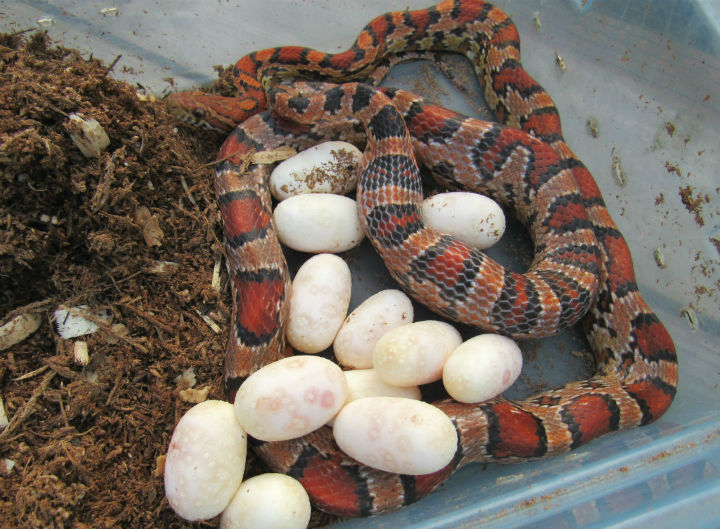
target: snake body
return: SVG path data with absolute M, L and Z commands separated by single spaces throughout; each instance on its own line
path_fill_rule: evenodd
M 677 387 L 677 360 L 672 338 L 638 292 L 629 249 L 610 216 L 593 177 L 564 142 L 554 101 L 521 66 L 517 31 L 508 17 L 496 7 L 477 0 L 449 0 L 425 10 L 389 13 L 370 21 L 349 51 L 333 55 L 295 46 L 254 52 L 236 64 L 235 81 L 248 97 L 227 99 L 181 93 L 170 103 L 192 117 L 227 125 L 240 122 L 220 150 L 215 183 L 222 216 L 233 295 L 233 315 L 226 359 L 226 384 L 230 398 L 247 375 L 265 364 L 289 354 L 284 341 L 289 274 L 272 224 L 267 165 L 242 169 L 245 154 L 289 144 L 302 148 L 318 141 L 358 132 L 351 124 L 360 122 L 367 138 L 357 195 L 365 231 L 397 281 L 413 295 L 447 317 L 520 338 L 545 336 L 584 317 L 583 325 L 597 364 L 595 376 L 515 402 L 500 397 L 475 405 L 446 400 L 434 403 L 452 418 L 459 436 L 458 451 L 448 467 L 426 476 L 402 476 L 370 469 L 341 453 L 327 427 L 290 442 L 255 443 L 255 449 L 274 469 L 299 478 L 317 507 L 342 516 L 368 515 L 395 509 L 428 494 L 456 469 L 473 461 L 510 462 L 561 454 L 608 432 L 636 427 L 657 420 L 670 405 Z M 415 156 L 439 181 L 492 195 L 528 226 L 536 246 L 536 258 L 527 274 L 511 274 L 467 246 L 422 225 L 416 206 L 422 195 Z M 363 84 L 275 83 L 289 74 L 343 80 L 366 75 L 387 55 L 439 48 L 462 52 L 473 62 L 492 110 L 504 126 L 465 117 L 400 90 L 379 90 Z M 276 114 L 262 110 L 270 97 Z

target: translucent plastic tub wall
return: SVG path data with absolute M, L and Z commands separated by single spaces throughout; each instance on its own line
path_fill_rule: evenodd
M 346 522 L 337 527 L 357 528 L 410 527 L 414 528 L 505 527 L 716 527 L 720 521 L 720 354 L 720 176 L 720 21 L 717 3 L 706 1 L 497 1 L 511 15 L 521 32 L 524 65 L 551 94 L 559 106 L 567 141 L 597 179 L 614 219 L 630 245 L 641 291 L 670 332 L 678 348 L 681 369 L 678 395 L 669 412 L 655 424 L 602 438 L 566 456 L 515 465 L 472 465 L 461 470 L 438 491 L 414 505 L 389 515 Z M 300 44 L 331 52 L 346 50 L 367 21 L 388 10 L 427 8 L 426 0 L 305 1 L 168 2 L 0 1 L 0 31 L 12 31 L 43 24 L 58 43 L 93 53 L 108 62 L 123 54 L 114 74 L 160 95 L 213 80 L 212 65 L 232 63 L 247 52 L 275 45 Z M 578 376 L 578 360 L 566 362 L 568 342 L 574 351 L 578 338 L 573 334 L 535 346 L 528 364 L 529 377 L 513 395 L 525 394 L 541 383 L 559 384 Z M 477 108 L 438 75 L 438 92 L 444 105 L 474 114 Z M 387 82 L 417 89 L 422 66 L 402 65 Z M 589 132 L 588 119 L 596 121 L 597 138 Z M 682 203 L 681 192 L 697 201 Z

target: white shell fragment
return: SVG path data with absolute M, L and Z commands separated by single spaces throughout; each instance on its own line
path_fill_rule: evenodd
M 356 369 L 363 369 L 372 367 L 372 356 L 375 345 L 382 335 L 393 329 L 413 322 L 413 306 L 409 297 L 400 290 L 388 289 L 379 292 L 368 298 L 347 316 L 336 336 L 333 345 L 334 353 L 339 363 L 344 366 Z
M 9 420 L 6 413 L 3 400 L 1 396 L 0 397 L 0 431 L 1 431 L 9 425 Z
M 455 349 L 448 359 L 443 370 L 443 381 L 445 388 L 452 398 L 460 402 L 469 403 L 481 402 L 492 398 L 500 394 L 512 385 L 518 377 L 521 371 L 523 361 L 521 352 L 518 346 L 512 339 L 496 334 L 484 334 L 471 338 Z
M 243 482 L 239 489 L 222 515 L 220 521 L 220 529 L 253 529 L 262 528 L 285 529 L 305 529 L 308 525 L 311 513 L 311 507 L 308 495 L 300 482 L 293 478 L 284 474 L 274 473 L 268 473 L 255 476 Z
M 495 244 L 502 236 L 505 230 L 505 216 L 500 206 L 493 200 L 483 195 L 469 192 L 450 192 L 437 194 L 424 200 L 421 209 L 421 216 L 424 223 L 428 226 L 455 237 L 478 249 L 485 249 Z
M 72 141 L 86 158 L 98 158 L 102 153 L 110 144 L 110 140 L 107 134 L 100 124 L 93 118 L 86 119 L 80 114 L 69 114 L 69 122 L 67 126 Z
M 367 465 L 385 471 L 403 474 L 417 475 L 430 473 L 441 469 L 451 461 L 457 449 L 457 435 L 454 425 L 447 415 L 437 408 L 422 401 L 395 397 L 367 397 L 350 402 L 336 416 L 333 431 L 338 446 L 350 456 Z
M 66 309 L 59 309 L 55 311 L 54 315 L 57 331 L 63 339 L 68 339 L 86 335 L 96 332 L 98 328 L 97 324 L 87 318 L 83 317 L 82 313 L 86 313 L 90 316 L 105 320 L 109 319 L 108 313 L 104 311 L 91 311 L 88 306 L 84 305 Z
M 202 520 L 211 518 L 221 513 L 226 507 L 242 482 L 247 452 L 247 436 L 235 417 L 232 404 L 223 401 L 209 400 L 196 405 L 186 412 L 175 427 L 168 450 L 164 470 L 165 492 L 171 506 L 180 517 L 189 520 Z
M 442 379 L 443 365 L 454 349 L 462 343 L 461 335 L 453 326 L 447 323 L 433 320 L 427 320 L 413 323 L 393 329 L 382 336 L 378 341 L 373 352 L 373 367 L 385 382 L 392 385 L 403 386 L 419 385 Z
M 357 184 L 358 176 L 357 167 L 362 157 L 362 152 L 352 144 L 340 141 L 330 141 L 315 146 L 303 151 L 279 164 L 273 171 L 269 180 L 269 187 L 274 198 L 281 201 L 295 195 L 310 193 L 324 193 L 345 194 L 354 190 Z
M 0 327 L 0 351 L 7 349 L 21 342 L 37 330 L 42 322 L 42 316 L 40 313 L 28 312 L 16 316 L 12 318 Z
M 320 253 L 324 252 L 335 253 L 346 251 L 357 246 L 362 242 L 364 235 L 357 212 L 357 203 L 352 199 L 341 195 L 317 193 L 293 196 L 278 204 L 273 214 L 273 220 L 280 242 L 297 251 L 312 253 Z
M 347 383 L 341 369 L 333 362 L 322 357 L 297 355 L 268 364 L 251 375 L 245 380 L 237 392 L 234 405 L 237 419 L 251 436 L 264 441 L 276 441 L 293 439 L 311 432 L 329 421 L 338 411 L 347 399 Z
M 309 259 L 301 266 L 292 282 L 290 293 L 290 309 L 287 322 L 286 335 L 288 341 L 296 350 L 311 354 L 321 352 L 331 345 L 346 316 L 349 305 L 351 292 L 351 282 L 350 269 L 343 259 L 331 254 L 319 254 Z

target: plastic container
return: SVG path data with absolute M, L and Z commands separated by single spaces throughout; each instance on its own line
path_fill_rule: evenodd
M 516 1 L 496 2 L 510 14 L 520 31 L 525 68 L 547 89 L 559 106 L 567 141 L 595 176 L 615 221 L 630 245 L 642 294 L 670 331 L 679 352 L 680 386 L 672 408 L 656 423 L 631 431 L 609 435 L 562 457 L 513 465 L 471 465 L 458 471 L 441 489 L 413 505 L 388 515 L 344 522 L 337 528 L 594 527 L 718 527 L 720 512 L 720 248 L 720 8 L 710 0 L 639 3 L 628 0 L 553 1 Z M 346 50 L 366 22 L 385 11 L 428 7 L 428 0 L 224 2 L 124 2 L 101 4 L 87 0 L 56 2 L 32 1 L 0 3 L 0 30 L 9 31 L 43 24 L 57 43 L 91 52 L 109 63 L 122 53 L 115 75 L 160 95 L 213 80 L 213 64 L 231 64 L 247 52 L 271 46 L 299 44 L 330 52 Z M 508 395 L 518 397 L 588 375 L 581 360 L 567 353 L 584 348 L 580 333 L 567 333 L 555 339 L 524 345 L 526 372 Z M 412 63 L 397 67 L 385 84 L 434 92 L 446 106 L 471 114 L 480 112 L 474 100 L 459 94 L 431 67 Z M 352 264 L 356 280 L 353 307 L 373 291 L 389 286 L 368 281 L 383 267 L 368 251 Z M 691 196 L 700 199 L 694 212 L 682 202 L 680 192 L 689 187 Z

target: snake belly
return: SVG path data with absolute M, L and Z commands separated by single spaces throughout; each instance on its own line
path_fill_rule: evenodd
M 669 407 L 677 388 L 677 360 L 672 338 L 638 292 L 629 248 L 610 217 L 593 177 L 565 143 L 553 100 L 521 66 L 517 30 L 504 12 L 482 1 L 454 0 L 423 10 L 388 13 L 371 21 L 348 51 L 333 55 L 298 47 L 275 48 L 247 55 L 236 64 L 235 80 L 245 97 L 228 99 L 180 94 L 174 104 L 194 117 L 226 125 L 242 122 L 221 147 L 215 185 L 222 214 L 233 295 L 233 316 L 226 360 L 226 383 L 230 398 L 245 377 L 259 367 L 288 354 L 283 336 L 289 274 L 272 226 L 266 167 L 255 166 L 242 170 L 242 155 L 254 150 L 268 150 L 282 143 L 299 145 L 339 136 L 338 128 L 292 124 L 261 110 L 268 104 L 266 90 L 288 75 L 343 80 L 366 75 L 388 55 L 430 48 L 463 52 L 473 63 L 492 111 L 505 126 L 481 122 L 428 103 L 404 91 L 386 90 L 385 94 L 364 85 L 350 84 L 337 87 L 301 84 L 271 90 L 278 112 L 303 123 L 317 119 L 362 121 L 368 137 L 359 196 L 367 234 L 397 280 L 415 296 L 434 305 L 434 310 L 451 318 L 479 318 L 474 325 L 518 337 L 537 337 L 572 324 L 586 312 L 583 324 L 597 364 L 595 376 L 515 402 L 500 397 L 473 406 L 448 400 L 434 403 L 455 422 L 460 441 L 452 464 L 426 477 L 388 474 L 363 466 L 339 451 L 327 427 L 290 442 L 256 443 L 255 450 L 275 469 L 300 479 L 316 507 L 343 516 L 361 516 L 396 509 L 429 493 L 457 468 L 474 461 L 514 462 L 564 453 L 608 432 L 636 427 L 657 420 Z M 536 245 L 535 268 L 520 277 L 500 270 L 462 245 L 421 225 L 412 205 L 421 195 L 413 153 L 440 181 L 491 194 L 527 224 Z M 468 278 L 485 283 L 492 301 L 474 297 Z

